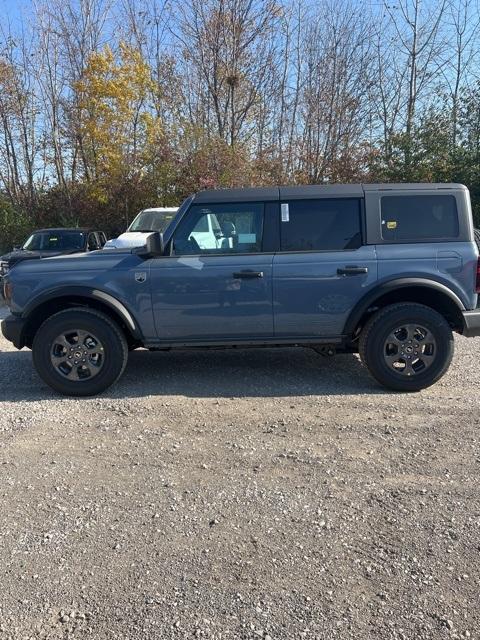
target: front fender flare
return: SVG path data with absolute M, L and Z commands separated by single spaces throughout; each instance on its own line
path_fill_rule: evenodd
M 36 308 L 48 301 L 52 301 L 59 298 L 79 298 L 95 300 L 107 306 L 119 316 L 131 332 L 134 337 L 140 339 L 142 337 L 139 325 L 132 314 L 125 305 L 112 295 L 94 287 L 75 286 L 69 285 L 57 287 L 43 292 L 28 303 L 22 312 L 21 317 L 27 319 L 34 313 Z

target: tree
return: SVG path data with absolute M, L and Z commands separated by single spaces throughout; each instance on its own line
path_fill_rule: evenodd
M 31 53 L 24 39 L 18 43 L 12 38 L 8 36 L 4 54 L 0 58 L 0 180 L 10 202 L 20 211 L 28 210 L 35 220 L 37 213 L 37 189 L 45 183 L 46 167 L 45 147 L 41 129 L 39 125 L 39 105 L 35 91 L 32 69 Z
M 412 161 L 410 147 L 418 109 L 421 100 L 426 98 L 438 74 L 445 65 L 444 55 L 446 43 L 442 29 L 446 8 L 446 0 L 435 3 L 426 4 L 419 0 L 401 0 L 393 5 L 384 1 L 384 16 L 378 24 L 377 43 L 377 78 L 380 83 L 379 99 L 377 109 L 384 128 L 383 139 L 386 146 L 385 151 L 388 155 L 388 140 L 393 133 L 398 133 L 398 125 L 402 127 L 406 135 L 404 149 L 405 166 L 408 167 Z
M 253 133 L 252 123 L 258 115 L 259 102 L 268 85 L 267 73 L 272 55 L 274 28 L 280 12 L 273 0 L 193 0 L 181 7 L 180 31 L 176 34 L 181 43 L 184 62 L 184 76 L 186 83 L 186 99 L 190 114 L 196 122 L 209 129 L 213 129 L 217 136 L 233 147 L 240 140 L 249 140 Z
M 75 87 L 79 109 L 79 131 L 84 141 L 86 159 L 89 168 L 86 177 L 99 182 L 104 178 L 108 180 L 117 179 L 129 179 L 143 170 L 146 150 L 149 145 L 155 143 L 162 133 L 160 121 L 153 116 L 149 108 L 149 99 L 154 88 L 151 77 L 150 69 L 137 50 L 121 42 L 119 48 L 119 61 L 109 47 L 105 47 L 102 52 L 91 54 L 81 78 L 75 83 Z
M 342 181 L 355 179 L 362 170 L 362 141 L 369 118 L 369 105 L 366 99 L 370 88 L 372 56 L 370 48 L 370 28 L 357 8 L 345 1 L 339 6 L 325 3 L 315 17 L 311 17 L 304 31 L 303 57 L 300 100 L 301 126 L 298 143 L 299 150 L 298 180 L 314 183 L 325 181 Z
M 451 115 L 452 145 L 456 145 L 458 133 L 458 121 L 460 105 L 460 91 L 463 83 L 468 79 L 469 71 L 471 72 L 472 64 L 478 51 L 478 32 L 480 25 L 480 18 L 478 0 L 452 0 L 448 7 L 448 18 L 451 24 L 452 38 L 453 45 L 451 53 L 447 59 L 447 63 L 443 70 L 445 82 L 451 103 Z

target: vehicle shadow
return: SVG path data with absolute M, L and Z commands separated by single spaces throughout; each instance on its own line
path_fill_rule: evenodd
M 234 397 L 283 397 L 293 396 L 386 394 L 385 390 L 378 386 L 356 355 L 346 354 L 330 358 L 321 356 L 309 348 L 287 348 L 273 349 L 192 350 L 163 352 L 151 352 L 140 350 L 131 353 L 127 367 L 120 381 L 102 394 L 103 398 L 120 399 L 153 396 L 182 396 L 203 398 Z M 58 397 L 38 376 L 34 370 L 29 350 L 0 352 L 0 401 L 25 402 Z

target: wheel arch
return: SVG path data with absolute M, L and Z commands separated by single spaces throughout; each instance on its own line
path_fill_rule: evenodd
M 23 333 L 23 343 L 30 348 L 37 330 L 47 318 L 64 309 L 83 307 L 91 308 L 104 313 L 118 324 L 126 336 L 128 344 L 132 346 L 140 344 L 142 340 L 142 335 L 138 324 L 133 316 L 125 306 L 112 295 L 97 289 L 81 287 L 70 287 L 57 289 L 45 293 L 31 301 L 23 311 L 22 316 L 26 321 Z
M 368 319 L 375 311 L 388 305 L 399 302 L 415 302 L 432 308 L 444 316 L 454 330 L 461 332 L 464 326 L 462 313 L 465 309 L 463 302 L 457 294 L 444 284 L 438 282 L 420 278 L 404 278 L 390 281 L 381 284 L 359 301 L 350 314 L 345 325 L 344 334 L 350 339 L 356 337 Z

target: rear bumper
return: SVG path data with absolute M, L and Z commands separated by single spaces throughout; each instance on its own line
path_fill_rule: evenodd
M 471 311 L 466 311 L 462 312 L 463 318 L 463 328 L 462 335 L 469 337 L 475 337 L 480 336 L 480 307 L 475 310 Z
M 13 343 L 16 348 L 20 349 L 25 346 L 24 337 L 24 331 L 26 323 L 25 319 L 13 315 L 9 315 L 1 322 L 1 329 L 4 337 L 9 341 Z

